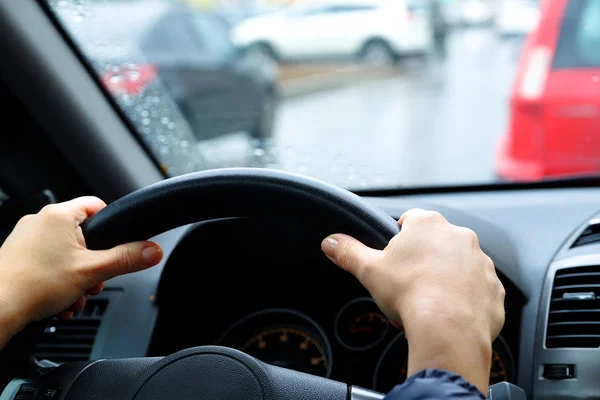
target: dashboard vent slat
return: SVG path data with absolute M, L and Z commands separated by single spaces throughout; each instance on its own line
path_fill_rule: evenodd
M 91 355 L 100 324 L 108 306 L 108 299 L 88 299 L 85 308 L 73 316 L 72 320 L 64 321 L 54 319 L 46 325 L 42 337 L 36 342 L 35 356 L 39 359 L 46 359 L 58 363 L 80 361 L 85 361 L 89 360 Z
M 556 272 L 551 293 L 550 307 L 546 329 L 546 348 L 563 348 L 567 347 L 584 348 L 600 347 L 600 266 L 582 267 L 563 269 Z
M 595 219 L 590 221 L 588 226 L 580 235 L 574 242 L 571 247 L 572 248 L 591 244 L 600 243 L 600 219 Z

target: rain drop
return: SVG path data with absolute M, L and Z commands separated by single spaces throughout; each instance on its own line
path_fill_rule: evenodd
M 174 122 L 170 122 L 168 125 L 168 129 L 172 129 L 171 130 L 175 128 L 175 124 Z
M 170 122 L 169 119 L 170 118 L 164 117 L 161 119 L 161 123 L 165 125 L 166 125 Z
M 258 157 L 263 157 L 265 154 L 264 150 L 260 148 L 256 148 L 255 150 L 254 148 L 253 154 Z
M 150 119 L 148 118 L 144 118 L 142 121 L 143 124 L 145 125 L 149 125 L 150 123 Z

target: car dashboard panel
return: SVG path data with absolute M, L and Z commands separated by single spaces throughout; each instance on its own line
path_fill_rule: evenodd
M 149 351 L 149 356 L 163 356 L 188 347 L 213 344 L 236 348 L 269 363 L 384 392 L 406 379 L 407 345 L 402 331 L 392 326 L 370 298 L 368 293 L 353 276 L 333 265 L 320 251 L 320 236 L 301 224 L 292 223 L 282 226 L 278 220 L 265 219 L 233 219 L 197 225 L 191 229 L 172 254 L 164 270 L 157 294 L 159 313 Z M 510 346 L 516 349 L 516 343 L 499 338 L 494 345 L 493 383 L 514 378 L 514 356 Z M 512 339 L 518 331 L 521 296 L 510 282 L 506 282 L 510 294 L 508 323 L 505 330 Z M 197 255 L 199 247 L 209 248 L 216 257 L 199 262 Z
M 320 240 L 327 232 L 317 232 L 302 221 L 283 221 L 264 217 L 260 219 L 235 218 L 203 222 L 175 229 L 154 238 L 165 250 L 165 259 L 159 266 L 140 273 L 113 279 L 97 299 L 106 303 L 92 303 L 85 315 L 75 315 L 74 324 L 85 324 L 95 317 L 97 326 L 87 353 L 62 347 L 63 360 L 161 356 L 188 347 L 215 344 L 238 348 L 269 363 L 385 392 L 406 377 L 407 344 L 401 330 L 391 326 L 356 279 L 334 265 L 320 251 Z M 530 397 L 563 398 L 600 394 L 600 386 L 594 378 L 594 360 L 599 359 L 595 325 L 557 315 L 555 304 L 567 293 L 567 301 L 561 305 L 578 304 L 578 315 L 589 315 L 597 301 L 594 293 L 595 265 L 600 265 L 600 245 L 592 243 L 571 247 L 584 232 L 596 232 L 587 222 L 594 219 L 600 205 L 600 190 L 589 188 L 408 195 L 393 197 L 372 197 L 365 199 L 396 218 L 408 209 L 416 207 L 441 211 L 450 222 L 471 228 L 478 234 L 482 248 L 494 260 L 498 274 L 506 289 L 506 324 L 494 346 L 490 382 L 508 380 L 524 388 Z M 572 348 L 568 341 L 569 329 L 576 329 L 573 334 L 587 337 L 594 347 Z M 591 284 L 583 287 L 557 287 L 553 280 L 560 275 L 564 286 Z M 48 328 L 44 340 L 53 337 Z M 579 302 L 568 296 L 582 297 Z M 565 365 L 571 369 L 565 377 Z

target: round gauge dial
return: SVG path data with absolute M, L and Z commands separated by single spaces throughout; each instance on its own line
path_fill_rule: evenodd
M 247 316 L 228 329 L 217 342 L 217 344 L 234 348 L 242 351 L 266 363 L 328 378 L 331 370 L 331 349 L 321 328 L 311 319 L 305 315 L 292 310 L 273 309 L 258 312 Z
M 375 390 L 386 393 L 390 391 L 394 386 L 405 381 L 407 377 L 408 349 L 408 345 L 403 334 L 400 334 L 392 340 L 382 355 L 377 365 L 374 377 L 373 386 Z M 503 339 L 500 337 L 493 343 L 492 361 L 490 375 L 490 385 L 504 381 L 511 382 L 513 378 L 513 364 L 512 357 L 508 348 Z
M 335 333 L 339 342 L 350 350 L 365 350 L 373 347 L 380 343 L 385 337 L 389 329 L 389 322 L 387 318 L 379 309 L 373 300 L 369 298 L 360 298 L 347 303 L 340 311 L 337 316 L 335 322 Z

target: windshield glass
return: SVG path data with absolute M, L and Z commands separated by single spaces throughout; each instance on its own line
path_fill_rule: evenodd
M 103 87 L 130 121 L 137 135 L 168 177 L 206 169 L 243 166 L 281 169 L 318 178 L 353 190 L 542 180 L 550 178 L 597 174 L 600 167 L 600 1 L 592 0 L 43 0 L 92 68 Z

